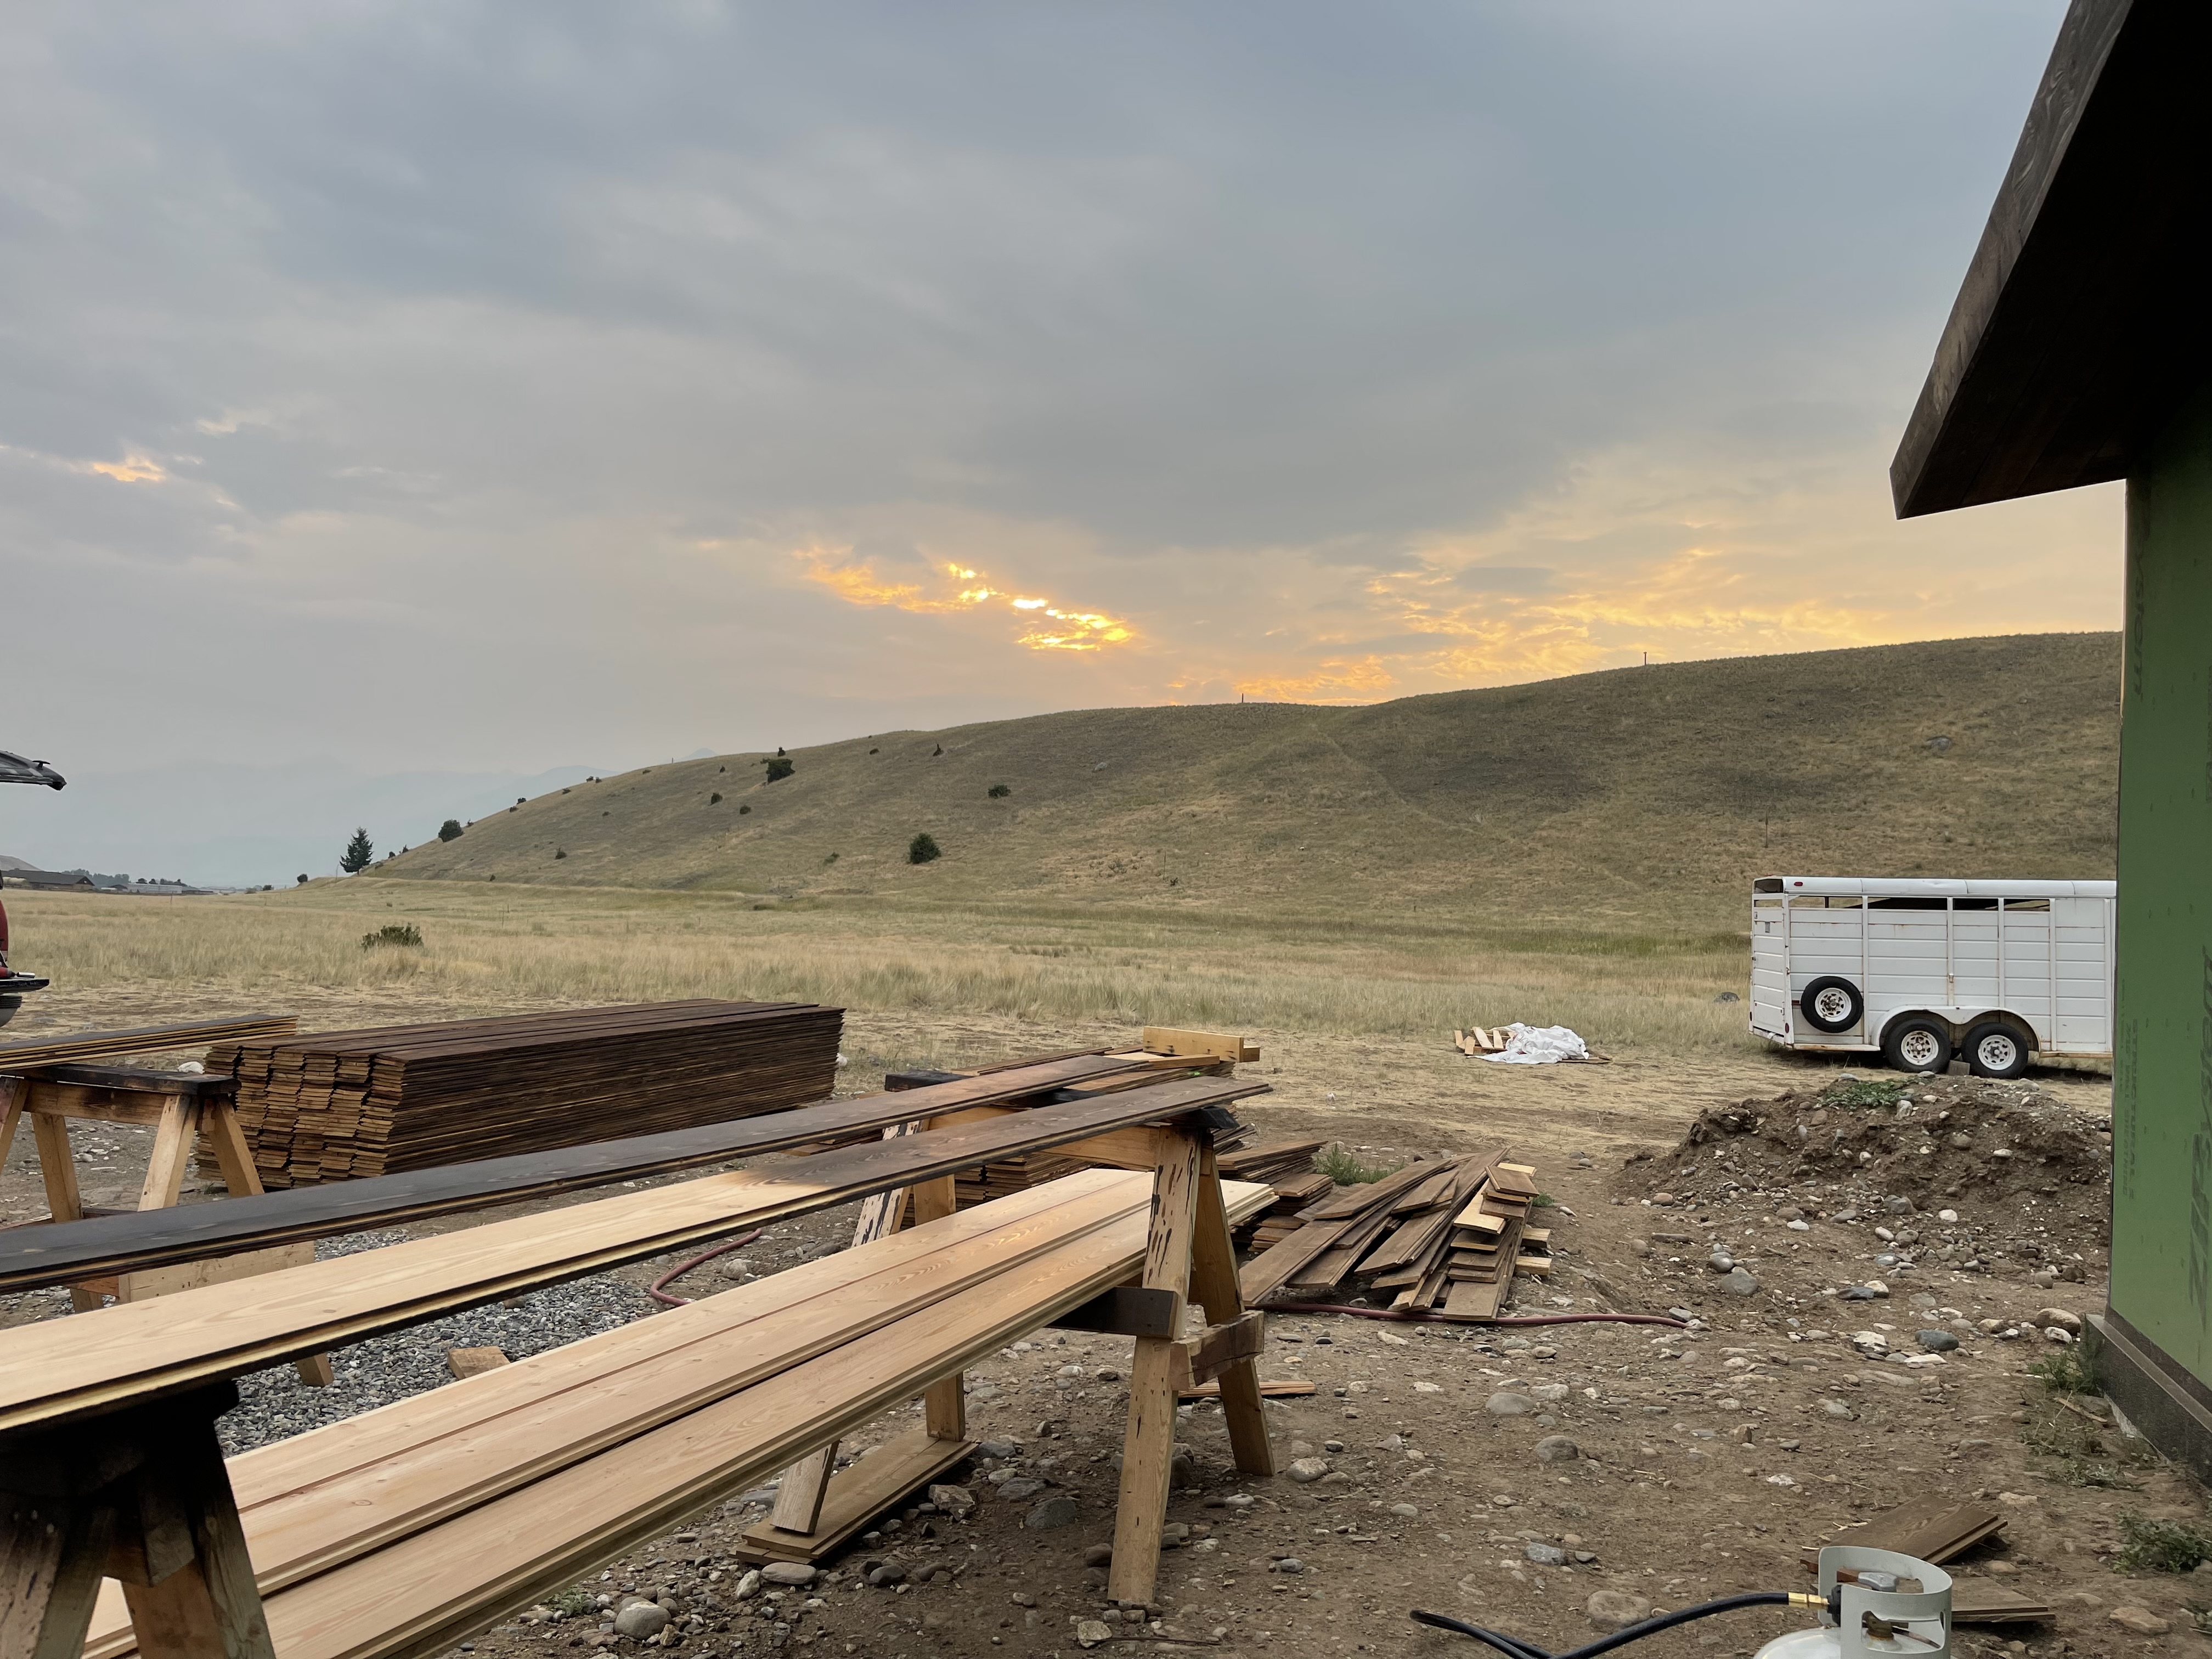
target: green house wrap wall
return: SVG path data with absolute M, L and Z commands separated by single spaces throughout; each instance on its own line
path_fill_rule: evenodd
M 2206 387 L 2170 420 L 2129 482 L 2118 874 L 2117 1032 L 2114 1079 L 2114 1217 L 2111 1309 L 2200 1382 L 2212 1383 L 2212 387 Z

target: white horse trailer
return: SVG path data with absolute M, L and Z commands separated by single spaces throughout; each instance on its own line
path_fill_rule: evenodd
M 2034 1057 L 2110 1058 L 2113 1048 L 2114 882 L 1765 876 L 1753 883 L 1751 1030 L 1790 1049 L 1879 1053 L 1894 1070 L 1940 1073 L 1956 1057 L 1982 1077 L 2017 1077 Z

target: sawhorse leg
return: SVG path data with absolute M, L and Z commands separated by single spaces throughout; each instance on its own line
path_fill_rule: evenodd
M 1109 1585 L 1109 1596 L 1125 1604 L 1148 1604 L 1153 1595 L 1169 1496 L 1178 1399 L 1173 1366 L 1191 1270 L 1204 1148 L 1197 1135 L 1172 1128 L 1159 1133 L 1142 1289 L 1172 1297 L 1168 1337 L 1135 1338 L 1123 1461 Z
M 1191 1293 L 1202 1306 L 1209 1327 L 1218 1328 L 1233 1324 L 1244 1316 L 1231 1233 L 1220 1188 L 1216 1154 L 1210 1146 L 1203 1153 L 1193 1251 Z M 1241 1473 L 1270 1477 L 1277 1471 L 1267 1427 L 1256 1358 L 1248 1358 L 1236 1361 L 1219 1375 L 1220 1398 L 1236 1467 Z
M 198 1393 L 0 1443 L 0 1652 L 15 1659 L 78 1659 L 102 1577 L 121 1579 L 142 1659 L 276 1659 L 213 1421 L 238 1401 L 234 1386 L 226 1383 Z

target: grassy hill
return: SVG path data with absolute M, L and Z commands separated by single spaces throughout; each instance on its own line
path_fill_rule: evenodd
M 977 905 L 1000 899 L 1130 902 L 1155 908 L 1452 914 L 1546 923 L 1641 920 L 1733 923 L 1753 874 L 1784 871 L 2093 878 L 2112 874 L 2119 677 L 2115 634 L 1987 638 L 1653 666 L 1346 708 L 1230 704 L 1081 711 L 922 732 L 887 732 L 792 752 L 793 775 L 769 784 L 759 754 L 675 763 L 550 793 L 379 866 L 380 874 L 416 878 L 889 896 Z M 906 848 L 918 830 L 934 836 L 944 857 L 910 866 Z

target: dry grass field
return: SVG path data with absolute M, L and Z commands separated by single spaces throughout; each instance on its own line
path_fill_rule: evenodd
M 1441 1041 L 1455 1024 L 1569 1024 L 1610 1051 L 1678 1054 L 1752 1051 L 1741 1006 L 1715 998 L 1744 988 L 1743 941 L 1729 933 L 1511 931 L 1448 918 L 1376 918 L 1356 928 L 1291 917 L 1010 902 L 988 908 L 853 897 L 764 902 L 743 896 L 396 880 L 366 875 L 272 894 L 230 897 L 148 899 L 9 893 L 20 961 L 57 981 L 9 1030 L 11 1036 L 85 1022 L 88 997 L 118 1018 L 157 1019 L 184 1007 L 375 1008 L 439 1014 L 696 996 L 789 998 L 920 1017 L 993 1016 L 1036 1027 L 1045 1047 L 1070 1026 L 1161 1024 Z M 420 928 L 422 946 L 363 945 L 363 934 L 398 921 Z

